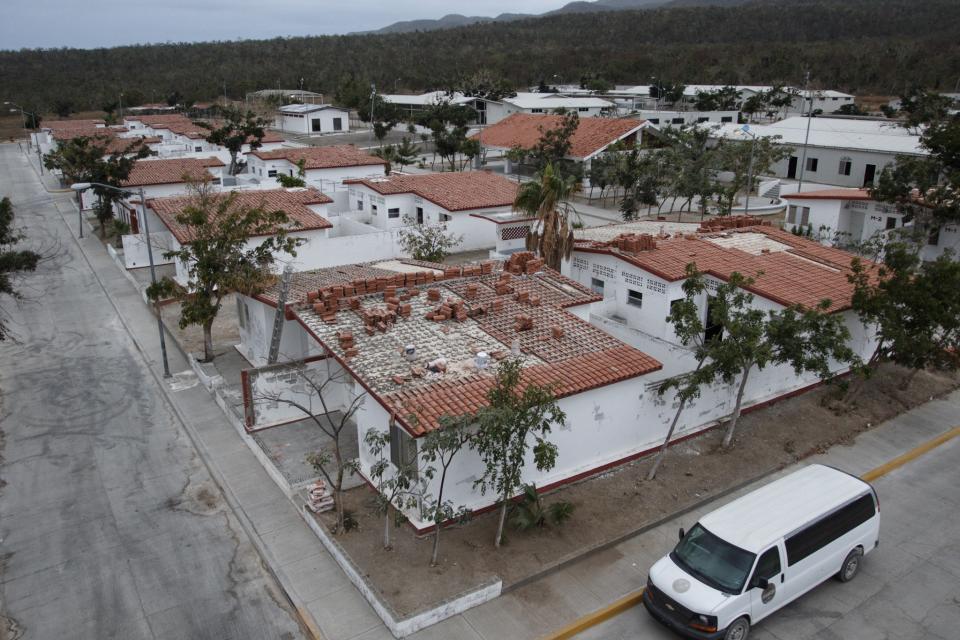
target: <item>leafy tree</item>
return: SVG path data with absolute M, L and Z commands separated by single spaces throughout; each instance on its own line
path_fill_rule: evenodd
M 213 361 L 212 325 L 220 309 L 223 298 L 234 292 L 252 295 L 262 290 L 276 279 L 271 272 L 275 252 L 283 252 L 293 256 L 303 240 L 288 236 L 287 230 L 293 222 L 283 210 L 270 211 L 261 206 L 249 206 L 238 202 L 236 192 L 219 194 L 208 181 L 190 183 L 191 201 L 175 218 L 191 239 L 177 250 L 166 252 L 165 257 L 181 261 L 187 268 L 189 283 L 185 288 L 168 277 L 147 288 L 148 296 L 155 301 L 165 297 L 174 297 L 181 302 L 180 328 L 196 325 L 202 326 L 204 337 L 204 361 Z M 267 238 L 253 248 L 246 247 L 250 237 Z
M 501 362 L 497 370 L 493 386 L 487 394 L 488 405 L 477 411 L 475 420 L 478 427 L 473 444 L 484 466 L 483 475 L 475 483 L 483 493 L 491 489 L 500 497 L 500 516 L 495 539 L 495 548 L 500 547 L 509 502 L 520 487 L 527 451 L 532 450 L 535 467 L 540 471 L 552 469 L 558 453 L 557 447 L 546 439 L 554 424 L 563 425 L 566 418 L 549 387 L 544 387 L 522 380 L 522 363 L 517 359 L 508 359 Z
M 391 509 L 397 513 L 394 519 L 397 525 L 402 518 L 402 509 L 404 505 L 404 498 L 416 481 L 417 469 L 414 461 L 403 467 L 395 467 L 388 458 L 390 443 L 390 433 L 371 428 L 364 437 L 364 442 L 375 460 L 370 469 L 370 476 L 374 483 L 377 491 L 376 501 L 378 510 L 384 517 L 383 548 L 387 550 L 391 549 L 390 532 Z
M 165 101 L 168 106 L 172 107 L 176 107 L 183 102 L 183 95 L 178 91 L 174 91 L 166 97 Z
M 748 187 L 752 157 L 753 181 L 756 185 L 757 177 L 769 171 L 772 165 L 790 155 L 792 149 L 775 143 L 780 136 L 758 137 L 754 140 L 746 141 L 722 139 L 716 148 L 716 169 L 733 173 L 733 179 L 727 184 L 717 185 L 716 194 L 720 215 L 730 215 L 738 195 Z
M 93 181 L 93 177 L 98 165 L 106 154 L 106 150 L 108 142 L 106 138 L 77 137 L 68 141 L 62 142 L 50 152 L 44 155 L 44 167 L 51 171 L 59 171 L 66 182 L 72 183 Z
M 950 111 L 954 106 L 953 101 L 950 97 L 934 92 L 926 91 L 915 87 L 900 96 L 900 103 L 899 114 L 904 117 L 903 125 L 907 128 L 915 131 L 923 126 L 942 121 L 947 118 Z
M 741 411 L 743 397 L 749 375 L 755 368 L 761 370 L 770 365 L 789 364 L 798 376 L 806 372 L 814 372 L 822 379 L 830 378 L 830 362 L 854 362 L 857 358 L 848 345 L 850 335 L 841 315 L 828 313 L 832 302 L 825 299 L 813 309 L 794 305 L 780 310 L 764 311 L 753 306 L 753 296 L 748 290 L 755 280 L 735 272 L 710 295 L 704 276 L 692 264 L 687 267 L 687 279 L 684 288 L 686 304 L 677 308 L 672 320 L 675 325 L 690 327 L 696 326 L 684 314 L 701 313 L 695 303 L 706 295 L 710 334 L 698 346 L 694 357 L 703 363 L 692 377 L 700 386 L 711 383 L 718 379 L 729 385 L 739 380 L 734 408 L 726 426 L 722 447 L 730 447 Z
M 404 251 L 417 260 L 440 263 L 456 247 L 462 243 L 463 236 L 448 232 L 446 225 L 442 223 L 431 225 L 419 223 L 410 216 L 405 216 L 403 220 L 405 226 L 398 231 L 399 242 Z
M 663 133 L 666 142 L 664 163 L 667 168 L 668 189 L 673 196 L 684 199 L 689 211 L 695 198 L 700 202 L 701 214 L 705 214 L 707 202 L 715 195 L 717 188 L 713 173 L 719 160 L 717 151 L 709 142 L 709 131 L 702 127 L 667 128 Z
M 462 76 L 454 85 L 448 93 L 452 96 L 457 92 L 469 97 L 473 97 L 498 102 L 506 98 L 517 96 L 513 86 L 502 74 L 496 73 L 488 69 L 480 69 L 473 73 Z
M 342 75 L 339 81 L 334 94 L 334 102 L 346 108 L 358 109 L 369 101 L 370 91 L 370 85 L 369 81 L 363 81 L 354 73 Z
M 0 295 L 8 296 L 16 300 L 22 298 L 15 286 L 15 279 L 16 274 L 35 271 L 41 259 L 41 255 L 35 251 L 15 248 L 25 237 L 21 230 L 14 226 L 15 213 L 9 197 L 3 197 L 0 201 Z M 10 338 L 11 334 L 6 322 L 6 313 L 0 309 L 0 342 Z
M 695 109 L 703 111 L 728 110 L 736 110 L 739 102 L 739 91 L 734 86 L 725 86 L 718 89 L 709 91 L 700 91 L 696 92 Z
M 536 227 L 531 230 L 527 238 L 527 248 L 536 251 L 550 268 L 559 270 L 561 261 L 569 257 L 573 247 L 573 217 L 578 213 L 568 201 L 574 188 L 574 178 L 562 176 L 551 164 L 547 164 L 543 170 L 535 176 L 534 180 L 525 183 L 520 187 L 513 205 L 513 209 L 537 218 Z
M 467 511 L 464 506 L 455 507 L 452 501 L 444 499 L 445 484 L 448 470 L 457 454 L 473 443 L 474 416 L 463 416 L 458 418 L 445 418 L 441 420 L 440 428 L 429 432 L 424 438 L 421 448 L 420 455 L 426 463 L 439 465 L 440 475 L 436 499 L 429 500 L 425 510 L 426 518 L 434 524 L 434 536 L 430 566 L 437 566 L 440 540 L 441 525 L 448 520 L 465 517 Z M 434 471 L 430 470 L 431 478 Z
M 339 396 L 338 388 L 350 382 L 349 375 L 327 358 L 322 368 L 310 368 L 302 361 L 291 363 L 286 370 L 296 379 L 293 386 L 275 391 L 256 394 L 254 401 L 288 406 L 296 409 L 312 422 L 330 442 L 328 446 L 306 455 L 306 462 L 325 480 L 333 495 L 337 520 L 334 533 L 347 531 L 343 497 L 343 483 L 346 475 L 355 473 L 358 467 L 357 460 L 345 458 L 343 435 L 356 428 L 355 415 L 362 408 L 366 398 L 366 393 L 359 393 L 342 407 L 333 405 L 330 399 Z M 308 390 L 312 400 L 305 403 L 302 395 L 288 392 L 294 386 Z
M 554 170 L 558 170 L 563 166 L 572 147 L 572 138 L 579 125 L 579 116 L 575 111 L 562 116 L 560 123 L 556 126 L 546 130 L 540 129 L 541 137 L 530 151 L 529 155 L 536 170 L 542 172 L 548 165 L 552 165 Z
M 834 112 L 838 115 L 846 115 L 853 116 L 868 115 L 868 113 L 862 109 L 855 103 L 849 103 L 843 105 L 838 109 Z
M 511 525 L 519 531 L 526 531 L 534 529 L 544 528 L 548 523 L 558 527 L 572 516 L 575 507 L 571 502 L 560 501 L 545 505 L 533 482 L 522 486 L 523 492 L 520 500 L 511 507 L 509 520 Z
M 276 178 L 282 187 L 289 188 L 306 187 L 305 175 L 306 159 L 302 158 L 296 162 L 297 170 L 297 174 L 293 176 L 278 173 Z
M 666 164 L 666 155 L 658 151 L 647 152 L 634 148 L 625 153 L 617 152 L 614 176 L 616 184 L 624 189 L 624 194 L 619 207 L 623 219 L 627 221 L 635 219 L 641 206 L 658 206 L 661 191 L 668 183 L 668 173 L 672 168 Z
M 458 170 L 457 155 L 466 152 L 475 153 L 479 151 L 479 147 L 471 142 L 467 137 L 469 130 L 469 124 L 476 119 L 476 111 L 471 107 L 464 105 L 456 105 L 447 100 L 442 100 L 418 116 L 417 123 L 430 129 L 435 153 L 440 156 L 442 162 L 448 162 L 451 171 Z
M 403 112 L 396 104 L 385 101 L 380 95 L 371 93 L 364 103 L 359 107 L 358 112 L 361 121 L 372 124 L 374 134 L 381 147 L 386 136 L 403 120 Z
M 593 93 L 603 93 L 612 90 L 615 85 L 598 74 L 586 74 L 580 78 L 580 88 L 587 90 Z
M 61 118 L 67 118 L 74 112 L 73 103 L 68 100 L 56 100 L 53 104 L 52 110 Z
M 238 108 L 229 106 L 221 109 L 222 120 L 214 124 L 201 121 L 195 123 L 210 132 L 205 136 L 208 142 L 224 147 L 230 154 L 229 175 L 237 175 L 244 168 L 240 158 L 244 145 L 248 145 L 251 152 L 261 147 L 267 124 L 267 120 L 250 111 L 245 112 Z

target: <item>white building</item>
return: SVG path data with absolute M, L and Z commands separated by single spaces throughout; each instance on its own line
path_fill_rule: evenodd
M 638 110 L 631 112 L 630 117 L 640 119 L 660 129 L 671 126 L 675 127 L 706 123 L 724 124 L 729 123 L 737 123 L 739 111 L 693 111 Z
M 311 184 L 324 185 L 324 188 L 342 183 L 344 179 L 385 176 L 386 164 L 383 159 L 369 154 L 352 145 L 334 145 L 332 146 L 292 148 L 288 147 L 271 150 L 257 150 L 247 156 L 249 171 L 261 181 L 275 179 L 278 174 L 294 176 L 299 172 L 298 162 L 303 162 L 305 180 Z
M 275 127 L 284 132 L 303 134 L 340 133 L 349 131 L 349 111 L 328 104 L 292 104 L 279 107 L 275 119 Z
M 316 268 L 318 264 L 324 264 L 323 243 L 334 226 L 328 219 L 327 206 L 333 201 L 315 189 L 299 188 L 250 191 L 222 192 L 216 198 L 234 198 L 234 207 L 263 207 L 268 210 L 280 210 L 287 214 L 290 223 L 286 228 L 288 237 L 301 239 L 305 242 L 297 247 L 295 258 L 283 252 L 276 255 L 278 272 L 288 261 L 298 271 Z M 184 245 L 190 243 L 193 238 L 191 229 L 178 221 L 177 216 L 195 200 L 190 196 L 173 196 L 169 197 L 147 199 L 146 214 L 149 218 L 151 232 L 157 236 L 152 242 L 154 250 L 177 251 Z M 185 285 L 188 280 L 188 265 L 176 260 L 176 280 Z M 267 235 L 251 237 L 248 242 L 249 249 L 259 245 L 265 236 L 274 234 L 276 230 L 271 229 Z
M 750 126 L 751 133 L 761 137 L 778 137 L 776 143 L 793 149 L 789 157 L 773 165 L 772 170 L 777 177 L 794 180 L 801 177 L 805 181 L 837 186 L 858 188 L 872 185 L 885 166 L 893 163 L 898 155 L 926 156 L 926 151 L 921 147 L 919 136 L 891 121 L 845 118 L 791 117 L 772 124 Z M 730 124 L 712 128 L 711 137 L 750 140 L 739 126 Z M 805 168 L 800 169 L 805 154 Z M 806 134 L 809 119 L 809 140 Z
M 495 124 L 515 113 L 538 114 L 550 114 L 562 109 L 571 112 L 576 112 L 582 117 L 591 117 L 612 114 L 615 108 L 614 102 L 594 96 L 550 93 L 521 92 L 509 97 L 495 100 L 466 96 L 461 93 L 450 93 L 442 91 L 435 91 L 417 95 L 387 94 L 381 96 L 384 101 L 396 105 L 402 109 L 408 117 L 414 117 L 435 105 L 445 101 L 455 105 L 468 105 L 477 111 L 476 123 L 480 125 L 490 125 Z
M 851 105 L 855 104 L 853 95 L 835 90 L 805 90 L 794 89 L 796 96 L 788 112 L 805 114 L 818 111 L 828 115 L 834 113 L 846 105 Z
M 204 157 L 215 155 L 225 162 L 229 163 L 229 153 L 225 148 L 206 140 L 210 130 L 200 126 L 182 114 L 162 114 L 158 115 L 131 116 L 124 119 L 125 126 L 133 134 L 160 138 L 160 142 L 156 147 L 156 151 L 159 156 L 168 158 L 187 157 Z M 259 148 L 264 151 L 280 148 L 284 145 L 284 137 L 275 131 L 265 131 Z M 241 156 L 250 152 L 249 144 L 245 144 L 241 150 Z M 211 121 L 211 126 L 216 126 L 216 121 Z
M 387 177 L 344 181 L 349 189 L 349 214 L 352 218 L 361 213 L 365 222 L 379 230 L 396 230 L 410 222 L 429 225 L 445 224 L 450 233 L 463 236 L 462 244 L 458 245 L 457 251 L 467 251 L 494 247 L 497 241 L 496 228 L 485 217 L 494 214 L 510 213 L 519 185 L 505 177 L 482 171 L 430 174 L 392 174 Z

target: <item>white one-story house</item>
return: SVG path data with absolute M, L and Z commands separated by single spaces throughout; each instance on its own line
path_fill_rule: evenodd
M 830 114 L 834 113 L 846 105 L 854 105 L 854 95 L 834 90 L 806 90 L 794 89 L 795 97 L 787 113 L 800 113 L 805 114 L 819 111 L 824 114 Z
M 305 240 L 297 249 L 295 258 L 283 252 L 276 255 L 276 270 L 281 270 L 284 264 L 291 263 L 296 271 L 309 269 L 323 263 L 322 249 L 317 248 L 333 226 L 327 218 L 327 206 L 332 200 L 314 188 L 296 188 L 249 191 L 220 192 L 216 198 L 234 198 L 234 207 L 262 207 L 268 210 L 280 210 L 286 213 L 291 222 L 286 226 L 287 236 Z M 146 210 L 152 232 L 161 231 L 152 242 L 154 250 L 175 251 L 193 240 L 192 230 L 177 220 L 178 215 L 196 201 L 193 196 L 174 196 L 170 197 L 147 199 Z M 177 260 L 175 279 L 183 285 L 188 281 L 188 265 Z M 251 237 L 247 246 L 253 248 L 263 242 L 263 238 L 276 232 L 272 229 L 268 235 Z
M 893 163 L 898 155 L 921 156 L 928 154 L 921 146 L 919 137 L 898 124 L 885 120 L 815 117 L 811 119 L 804 117 L 790 117 L 778 122 L 766 125 L 750 125 L 750 133 L 760 137 L 780 136 L 776 143 L 793 149 L 791 155 L 771 167 L 775 176 L 792 180 L 801 178 L 805 181 L 837 186 L 858 188 L 872 186 L 884 167 Z M 712 127 L 711 137 L 744 140 L 751 140 L 738 125 L 726 124 Z M 806 134 L 809 119 L 809 140 Z
M 570 95 L 559 93 L 520 92 L 497 100 L 467 96 L 459 92 L 434 91 L 415 95 L 395 94 L 385 94 L 381 96 L 384 101 L 398 106 L 408 118 L 413 118 L 439 103 L 446 102 L 456 105 L 465 105 L 471 107 L 477 111 L 476 125 L 494 125 L 514 113 L 539 114 L 550 114 L 560 109 L 577 113 L 582 117 L 594 117 L 612 113 L 616 106 L 613 102 L 591 95 Z
M 851 335 L 850 347 L 866 361 L 875 347 L 874 330 L 864 326 L 850 307 L 853 288 L 847 278 L 851 271 L 851 254 L 770 226 L 756 224 L 756 218 L 732 218 L 724 222 L 734 227 L 694 232 L 681 228 L 654 231 L 658 222 L 647 223 L 653 233 L 639 233 L 635 222 L 624 228 L 629 232 L 614 236 L 622 225 L 577 230 L 574 251 L 561 270 L 603 299 L 591 305 L 587 318 L 597 327 L 664 363 L 650 384 L 693 370 L 697 363 L 691 346 L 683 345 L 666 319 L 674 302 L 684 298 L 687 265 L 694 264 L 706 276 L 708 292 L 698 300 L 706 337 L 721 329 L 709 323 L 710 292 L 736 272 L 755 280 L 747 289 L 753 294 L 753 307 L 770 312 L 794 305 L 812 309 L 824 299 L 832 301 L 828 312 L 841 315 Z M 815 373 L 796 374 L 789 365 L 770 365 L 749 375 L 742 406 L 755 407 L 819 383 Z M 706 389 L 685 411 L 678 426 L 679 435 L 700 429 L 732 413 L 739 378 L 731 386 L 720 382 Z M 662 404 L 654 403 L 649 410 L 660 422 L 671 420 L 677 404 L 668 396 Z M 847 364 L 835 363 L 832 368 L 837 374 L 846 370 Z
M 329 104 L 291 104 L 279 107 L 275 116 L 275 127 L 284 132 L 303 134 L 339 133 L 349 131 L 349 111 Z
M 589 173 L 590 161 L 616 143 L 620 143 L 626 148 L 631 148 L 641 143 L 642 130 L 651 125 L 645 121 L 631 118 L 582 118 L 571 138 L 571 147 L 566 159 L 582 164 L 585 180 Z M 516 113 L 493 125 L 485 128 L 471 137 L 479 140 L 485 152 L 493 151 L 503 154 L 515 148 L 532 150 L 546 131 L 560 127 L 564 116 Z M 511 161 L 507 159 L 506 173 L 512 173 Z
M 195 123 L 188 117 L 180 113 L 125 117 L 124 122 L 130 131 L 143 135 L 160 137 L 161 141 L 156 147 L 156 153 L 162 157 L 202 157 L 208 155 L 216 155 L 225 162 L 229 162 L 229 152 L 224 148 L 207 140 L 210 130 Z M 270 150 L 282 147 L 285 141 L 282 135 L 273 131 L 265 131 L 259 149 Z M 249 144 L 245 144 L 241 150 L 241 154 L 250 153 Z M 210 125 L 215 127 L 218 121 L 210 120 Z
M 353 145 L 333 145 L 320 147 L 283 148 L 270 150 L 256 150 L 247 156 L 249 171 L 262 181 L 274 178 L 279 174 L 294 176 L 299 172 L 298 162 L 303 162 L 305 180 L 310 183 L 337 185 L 350 178 L 381 177 L 386 174 L 386 162 L 382 159 L 364 152 Z
M 349 190 L 349 214 L 362 213 L 367 224 L 382 230 L 397 229 L 411 223 L 430 225 L 445 224 L 449 232 L 463 236 L 462 244 L 457 247 L 458 251 L 494 248 L 497 239 L 496 227 L 484 218 L 496 213 L 510 213 L 518 188 L 518 184 L 502 176 L 483 171 L 419 174 L 392 174 L 388 177 L 344 180 Z

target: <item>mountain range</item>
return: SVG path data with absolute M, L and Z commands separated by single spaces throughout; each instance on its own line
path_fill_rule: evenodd
M 494 17 L 478 16 L 467 16 L 460 14 L 449 14 L 438 19 L 423 19 L 397 22 L 377 30 L 364 32 L 378 34 L 404 33 L 445 29 L 460 27 L 481 23 L 503 22 L 557 15 L 606 11 L 649 9 L 674 6 L 730 6 L 744 3 L 750 0 L 600 0 L 588 1 L 578 0 L 569 3 L 558 9 L 539 14 L 503 13 Z

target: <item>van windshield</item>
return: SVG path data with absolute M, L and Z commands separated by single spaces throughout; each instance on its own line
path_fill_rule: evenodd
M 708 531 L 698 523 L 690 530 L 678 544 L 670 556 L 675 563 L 693 576 L 717 590 L 730 594 L 740 594 L 755 559 L 755 555 L 726 542 Z

